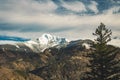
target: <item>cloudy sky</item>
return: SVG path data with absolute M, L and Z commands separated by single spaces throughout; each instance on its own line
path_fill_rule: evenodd
M 34 39 L 40 36 L 44 33 L 48 33 L 59 36 L 64 37 L 65 37 L 71 40 L 75 39 L 79 39 L 94 38 L 92 35 L 92 31 L 93 33 L 95 29 L 102 21 L 108 28 L 112 29 L 113 33 L 113 36 L 119 36 L 120 38 L 120 0 L 0 0 L 0 35 L 13 36 L 23 37 L 26 38 L 30 38 Z

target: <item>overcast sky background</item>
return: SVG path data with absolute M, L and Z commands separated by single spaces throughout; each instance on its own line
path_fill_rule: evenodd
M 113 35 L 113 36 L 117 36 L 120 37 L 120 0 L 0 0 L 0 35 L 15 36 L 34 39 L 41 36 L 44 33 L 48 33 L 59 36 L 64 37 L 65 37 L 71 40 L 78 39 L 95 38 L 92 36 L 92 32 L 94 32 L 98 25 L 99 26 L 102 21 L 108 28 L 112 29 Z

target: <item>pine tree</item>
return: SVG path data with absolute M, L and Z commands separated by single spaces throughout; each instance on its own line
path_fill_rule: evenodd
M 109 28 L 108 30 L 102 22 L 99 27 L 98 25 L 98 27 L 93 35 L 97 36 L 97 39 L 95 39 L 95 45 L 94 43 L 95 49 L 95 51 L 94 52 L 90 54 L 90 56 L 92 59 L 90 60 L 90 64 L 91 63 L 89 67 L 91 68 L 91 71 L 86 73 L 88 75 L 81 80 L 120 80 L 120 60 L 118 59 L 116 59 L 116 57 L 118 53 L 118 48 L 115 48 L 110 46 L 108 47 L 107 43 L 111 40 L 111 36 L 112 32 Z

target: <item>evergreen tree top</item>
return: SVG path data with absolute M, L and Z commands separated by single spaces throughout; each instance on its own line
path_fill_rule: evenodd
M 111 37 L 112 33 L 111 29 L 107 29 L 105 25 L 102 23 L 101 22 L 99 27 L 98 25 L 98 27 L 95 32 L 94 34 L 93 32 L 93 35 L 97 36 L 97 40 L 96 38 L 95 40 L 97 44 L 106 45 L 110 40 L 111 42 Z

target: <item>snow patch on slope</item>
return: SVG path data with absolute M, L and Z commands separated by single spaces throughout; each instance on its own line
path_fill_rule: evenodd
M 83 46 L 87 49 L 90 49 L 91 47 L 91 45 L 87 43 L 83 43 L 82 46 Z
M 20 46 L 16 44 L 20 42 L 14 41 L 4 40 L 0 40 L 0 45 L 8 44 L 16 46 L 18 49 L 19 47 Z
M 23 43 L 25 44 L 25 45 L 32 49 L 33 47 L 33 45 L 37 45 L 37 43 L 33 41 L 28 41 Z

